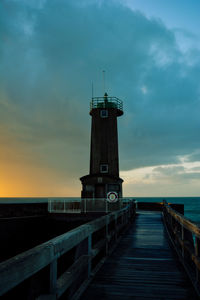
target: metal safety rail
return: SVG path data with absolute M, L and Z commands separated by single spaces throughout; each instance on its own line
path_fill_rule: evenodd
M 121 198 L 117 199 L 117 201 L 113 203 L 109 202 L 108 199 L 104 198 L 96 198 L 94 199 L 88 198 L 73 200 L 69 201 L 69 199 L 63 198 L 49 198 L 48 201 L 48 212 L 51 213 L 72 213 L 76 214 L 92 212 L 96 213 L 99 212 L 109 213 L 115 210 L 118 210 L 122 208 L 134 200 L 130 199 L 132 198 Z
M 163 217 L 166 228 L 171 241 L 192 283 L 197 293 L 200 298 L 200 227 L 170 207 L 166 201 L 163 201 Z
M 91 102 L 90 103 L 90 112 L 92 109 L 99 108 L 104 108 L 102 109 L 111 108 L 115 108 L 123 112 L 123 101 L 119 99 L 116 97 L 107 97 L 103 96 L 105 97 L 93 97 Z
M 122 233 L 130 224 L 135 215 L 135 203 L 133 202 L 124 208 L 106 215 L 80 226 L 53 239 L 16 256 L 0 264 L 0 296 L 2 296 L 14 288 L 18 288 L 20 284 L 25 284 L 25 288 L 29 288 L 28 293 L 33 299 L 42 300 L 46 299 L 51 300 L 59 299 L 66 292 L 69 299 L 76 299 L 86 287 L 90 281 L 92 277 L 98 270 L 107 257 L 114 249 Z M 24 288 L 21 286 L 20 291 Z
M 76 200 L 70 200 L 66 198 L 62 198 L 58 197 L 59 198 L 49 198 L 48 201 L 48 212 L 51 213 L 81 213 L 81 200 L 80 198 Z

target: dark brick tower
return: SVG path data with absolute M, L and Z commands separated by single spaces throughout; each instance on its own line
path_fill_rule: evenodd
M 90 114 L 92 117 L 91 140 L 90 165 L 90 174 L 82 177 L 80 179 L 82 183 L 82 189 L 81 198 L 106 198 L 109 192 L 113 192 L 117 193 L 119 199 L 122 197 L 122 184 L 123 180 L 119 177 L 119 167 L 118 144 L 117 117 L 123 115 L 123 105 L 122 101 L 115 97 L 110 97 L 105 93 L 104 97 L 93 97 L 90 106 Z

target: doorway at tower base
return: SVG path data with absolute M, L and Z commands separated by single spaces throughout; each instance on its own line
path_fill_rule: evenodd
M 108 198 L 94 198 L 96 199 L 88 198 L 82 198 L 81 201 L 81 213 L 108 213 L 110 212 L 119 210 L 123 208 L 124 207 L 123 200 L 121 197 L 119 200 L 119 198 L 114 202 L 110 202 Z

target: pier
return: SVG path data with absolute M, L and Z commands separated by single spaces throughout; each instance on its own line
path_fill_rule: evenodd
M 170 246 L 168 240 L 163 224 L 160 212 L 140 211 L 134 223 L 132 223 L 128 231 L 123 237 L 118 246 L 111 256 L 107 259 L 104 265 L 95 277 L 81 298 L 82 300 L 87 299 L 146 299 L 197 299 L 193 288 L 182 269 L 177 263 L 177 259 L 174 255 L 173 251 Z
M 175 205 L 176 211 L 166 203 L 138 203 L 137 208 L 135 202 L 129 202 L 117 211 L 109 212 L 92 220 L 50 240 L 5 261 L 0 264 L 0 295 L 3 300 L 18 298 L 23 299 L 51 300 L 60 299 L 195 299 L 199 299 L 199 276 L 200 266 L 199 249 L 200 229 L 176 210 L 182 211 L 183 206 Z M 62 219 L 68 215 L 63 214 Z

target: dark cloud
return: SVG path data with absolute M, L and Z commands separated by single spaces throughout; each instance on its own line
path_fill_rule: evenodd
M 200 107 L 199 90 L 200 52 L 195 48 L 195 60 L 192 51 L 184 53 L 178 47 L 174 33 L 166 28 L 161 21 L 147 18 L 138 11 L 134 12 L 112 1 L 108 3 L 104 1 L 39 1 L 36 5 L 34 1 L 10 1 L 1 3 L 0 18 L 0 31 L 3 41 L 0 47 L 0 61 L 1 65 L 0 82 L 0 124 L 6 128 L 8 134 L 18 140 L 25 149 L 34 149 L 34 155 L 40 157 L 44 164 L 72 175 L 75 179 L 88 172 L 89 156 L 90 118 L 88 114 L 91 94 L 91 82 L 94 81 L 95 96 L 102 96 L 102 70 L 106 70 L 106 83 L 109 94 L 124 99 L 124 116 L 119 119 L 120 169 L 129 169 L 145 166 L 174 163 L 178 161 L 177 156 L 191 153 L 200 148 L 199 132 L 200 128 L 199 111 Z
M 162 175 L 166 176 L 170 176 L 184 173 L 185 169 L 183 166 L 171 166 L 167 167 L 157 167 L 153 169 L 153 173 L 158 173 L 158 176 Z
M 197 153 L 193 153 L 187 157 L 187 161 L 191 162 L 194 161 L 200 161 L 200 152 L 195 152 Z
M 190 182 L 192 180 L 197 180 L 197 183 L 199 183 L 200 177 L 200 172 L 189 172 L 191 173 L 186 173 L 181 175 L 180 178 L 181 180 L 182 178 L 182 182 L 184 180 L 188 182 L 188 181 Z
M 191 169 L 188 172 L 184 166 L 171 166 L 165 167 L 167 166 L 163 167 L 157 167 L 152 170 L 152 177 L 157 179 L 157 181 L 166 181 L 167 178 L 168 184 L 170 181 L 172 185 L 178 183 L 183 184 L 181 185 L 188 184 L 195 180 L 199 180 L 200 178 L 200 167 L 189 168 Z

